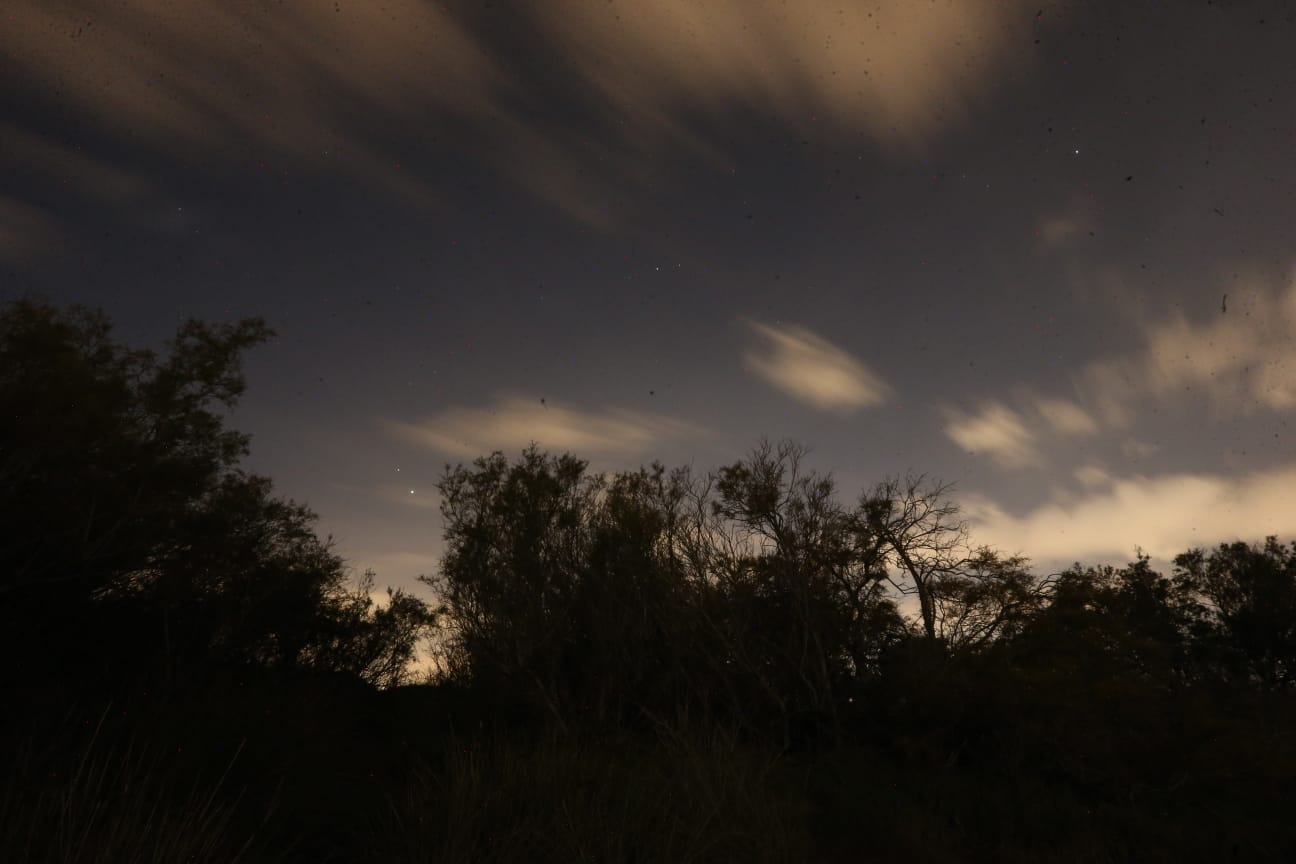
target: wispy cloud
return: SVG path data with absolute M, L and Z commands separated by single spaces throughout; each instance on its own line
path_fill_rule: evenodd
M 1042 460 L 1034 442 L 1034 437 L 1018 413 L 998 402 L 991 402 L 984 405 L 978 413 L 970 415 L 954 411 L 949 412 L 951 418 L 945 428 L 946 434 L 962 448 L 973 453 L 986 453 L 1003 467 L 1018 468 L 1039 465 Z
M 1144 325 L 1142 345 L 1118 355 L 1096 359 L 1078 369 L 1072 378 L 1071 398 L 1027 393 L 1016 400 L 1016 410 L 997 402 L 987 403 L 975 414 L 953 412 L 946 433 L 968 451 L 989 453 L 1002 465 L 1013 468 L 1039 463 L 1039 452 L 1047 440 L 1117 434 L 1126 436 L 1120 450 L 1133 461 L 1155 453 L 1156 446 L 1128 437 L 1150 406 L 1190 400 L 1203 417 L 1217 419 L 1244 416 L 1260 411 L 1289 412 L 1296 408 L 1296 279 L 1281 291 L 1253 284 L 1209 304 L 1210 310 L 1190 318 L 1179 310 Z
M 807 100 L 825 106 L 827 122 L 861 125 L 886 145 L 920 142 L 950 123 L 963 120 L 982 87 L 1010 65 L 1027 59 L 1014 48 L 1013 31 L 1030 18 L 1021 14 L 1031 8 L 1022 0 L 954 0 L 938 4 L 883 0 L 863 6 L 827 0 L 801 0 L 793 5 L 774 0 L 717 0 L 702 5 L 693 0 L 656 0 L 636 5 L 633 24 L 614 6 L 555 0 L 561 12 L 544 16 L 543 24 L 570 56 L 580 57 L 579 69 L 612 104 L 625 105 L 647 117 L 668 117 L 677 106 L 746 103 L 802 118 Z
M 1113 483 L 1112 475 L 1105 469 L 1096 465 L 1084 465 L 1074 471 L 1075 480 L 1084 488 L 1099 488 L 1108 486 Z
M 702 432 L 699 427 L 673 418 L 612 408 L 599 411 L 583 410 L 549 401 L 543 404 L 536 400 L 507 395 L 497 399 L 493 407 L 455 407 L 416 423 L 389 421 L 387 425 L 390 431 L 402 438 L 440 453 L 469 458 L 500 450 L 508 452 L 523 449 L 533 441 L 545 449 L 609 456 L 635 455 L 646 451 L 663 439 Z
M 250 146 L 268 162 L 289 158 L 305 164 L 358 172 L 404 194 L 413 194 L 410 172 L 364 128 L 378 117 L 424 124 L 429 109 L 444 117 L 492 111 L 491 89 L 501 82 L 493 59 L 443 7 L 412 0 L 390 0 L 384 3 L 242 5 L 176 0 L 161 14 L 152 0 L 123 0 L 110 6 L 88 0 L 12 0 L 0 44 L 16 80 L 57 91 L 89 121 L 110 132 L 129 134 L 134 146 L 168 152 L 179 146 L 215 159 L 244 160 Z M 83 177 L 94 185 L 103 178 Z
M 745 354 L 745 366 L 751 371 L 794 398 L 821 410 L 847 412 L 882 403 L 889 394 L 889 387 L 859 360 L 806 328 L 792 325 L 773 326 L 746 319 L 747 325 L 760 341 L 761 345 Z
M 1043 251 L 1056 251 L 1093 231 L 1097 224 L 1098 208 L 1093 196 L 1077 196 L 1061 209 L 1048 213 L 1038 220 L 1035 234 Z
M 1185 395 L 1204 397 L 1212 408 L 1222 412 L 1250 412 L 1260 407 L 1281 412 L 1296 409 L 1296 344 L 1291 337 L 1296 330 L 1296 280 L 1280 292 L 1258 287 L 1233 291 L 1227 300 L 1224 291 L 1209 307 L 1211 311 L 1190 320 L 1180 310 L 1148 327 L 1144 349 L 1132 355 L 1093 364 L 1080 375 L 1079 384 L 1114 423 L 1128 422 L 1140 400 Z
M 1095 434 L 1098 430 L 1098 425 L 1094 418 L 1078 404 L 1070 400 L 1053 398 L 1039 398 L 1035 403 L 1036 410 L 1053 431 L 1061 435 L 1083 436 Z
M 921 147 L 949 128 L 967 122 L 993 82 L 1033 61 L 1023 30 L 1033 25 L 1026 0 L 947 0 L 938 4 L 883 0 L 864 5 L 825 0 L 715 0 L 658 0 L 634 4 L 633 15 L 615 4 L 567 0 L 503 4 L 522 31 L 533 33 L 534 54 L 489 38 L 472 3 L 455 7 L 415 0 L 348 3 L 245 4 L 174 0 L 159 14 L 155 0 L 11 0 L 0 36 L 0 51 L 15 82 L 57 92 L 102 131 L 128 136 L 132 147 L 203 152 L 205 158 L 241 163 L 252 147 L 259 158 L 358 174 L 396 193 L 436 204 L 438 188 L 372 130 L 397 128 L 440 136 L 449 123 L 463 129 L 498 166 L 543 198 L 583 218 L 604 221 L 607 196 L 622 197 L 628 180 L 657 180 L 664 150 L 722 158 L 689 118 L 713 109 L 751 107 L 798 123 L 811 121 L 860 132 L 888 149 Z M 563 127 L 528 107 L 547 85 L 529 72 L 543 63 L 563 85 L 565 98 L 582 97 L 591 116 L 617 116 L 622 132 L 596 135 Z
M 966 497 L 960 502 L 970 523 L 975 540 L 1010 551 L 1020 552 L 1040 562 L 1121 562 L 1131 560 L 1137 546 L 1158 559 L 1167 560 L 1189 548 L 1242 539 L 1254 542 L 1270 534 L 1296 536 L 1296 463 L 1268 471 L 1239 477 L 1189 473 L 1116 479 L 1094 467 L 1076 473 L 1082 491 L 1064 501 L 1055 500 L 1019 516 L 1011 515 L 995 502 L 983 497 Z

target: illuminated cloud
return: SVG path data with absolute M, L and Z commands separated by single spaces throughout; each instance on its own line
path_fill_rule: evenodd
M 542 21 L 570 55 L 580 58 L 579 69 L 607 101 L 650 123 L 677 124 L 675 110 L 684 104 L 708 109 L 745 104 L 801 121 L 818 120 L 863 129 L 888 146 L 918 144 L 945 127 L 967 120 L 985 84 L 1010 63 L 1025 60 L 1015 36 L 1032 21 L 1029 5 L 1018 0 L 945 0 L 935 3 L 888 0 L 866 4 L 845 4 L 832 0 L 801 0 L 794 4 L 773 0 L 660 0 L 624 5 L 557 0 L 555 12 Z
M 805 328 L 792 325 L 772 326 L 747 319 L 746 323 L 761 341 L 761 348 L 746 353 L 745 366 L 751 371 L 794 398 L 821 410 L 847 412 L 882 403 L 890 391 L 887 385 L 853 356 Z
M 960 501 L 975 540 L 1007 551 L 1020 552 L 1039 562 L 1099 562 L 1122 563 L 1133 558 L 1136 546 L 1162 562 L 1189 548 L 1237 540 L 1257 541 L 1267 535 L 1296 536 L 1296 463 L 1263 473 L 1238 477 L 1198 474 L 1175 474 L 1117 479 L 1090 470 L 1078 478 L 1087 487 L 1082 494 L 1063 503 L 1053 502 L 1020 516 L 1013 516 L 989 499 L 973 497 Z
M 1086 465 L 1075 470 L 1074 477 L 1081 486 L 1090 489 L 1110 486 L 1113 482 L 1112 475 L 1100 466 Z
M 415 1 L 255 4 L 176 0 L 161 6 L 151 0 L 125 0 L 109 5 L 89 0 L 15 0 L 7 5 L 0 43 L 13 81 L 35 93 L 57 93 L 88 120 L 131 139 L 133 147 L 153 145 L 159 152 L 179 150 L 219 163 L 273 162 L 288 157 L 301 164 L 360 172 L 396 191 L 410 191 L 409 171 L 373 143 L 375 118 L 423 122 L 429 110 L 444 115 L 490 111 L 487 90 L 497 83 L 491 61 L 439 5 Z
M 473 5 L 404 0 L 260 4 L 175 0 L 160 7 L 154 0 L 11 0 L 0 35 L 8 79 L 25 92 L 55 94 L 89 123 L 160 155 L 181 150 L 217 169 L 253 164 L 356 174 L 423 205 L 441 203 L 418 163 L 377 130 L 392 129 L 433 140 L 452 128 L 538 196 L 587 222 L 607 223 L 607 198 L 657 186 L 673 152 L 723 162 L 723 148 L 695 119 L 748 108 L 784 123 L 815 124 L 865 134 L 886 150 L 914 150 L 973 116 L 995 81 L 1034 62 L 1025 28 L 1039 28 L 1027 0 L 879 0 L 865 5 L 832 0 L 646 0 L 634 4 L 557 0 L 536 4 L 498 0 L 494 15 L 508 15 L 529 38 L 534 57 L 493 41 Z M 590 116 L 617 118 L 609 128 L 576 130 L 533 109 L 548 84 L 529 73 L 535 63 L 553 69 L 567 99 L 583 100 Z
M 713 0 L 647 0 L 629 5 L 578 0 L 550 0 L 527 20 L 543 44 L 554 46 L 550 63 L 565 67 L 599 115 L 619 118 L 616 131 L 596 136 L 539 126 L 532 120 L 497 108 L 490 113 L 506 164 L 533 192 L 576 217 L 601 226 L 613 221 L 605 206 L 612 188 L 619 200 L 635 190 L 650 190 L 662 185 L 663 154 L 683 154 L 729 168 L 728 148 L 707 133 L 697 117 L 722 117 L 746 110 L 790 124 L 814 124 L 868 137 L 889 152 L 921 150 L 938 135 L 967 123 L 1002 74 L 1028 68 L 1033 56 L 1019 47 L 1029 42 L 1021 28 L 1036 26 L 1027 0 L 943 0 L 937 3 L 883 0 L 865 6 L 828 0 Z M 514 80 L 506 86 L 525 90 Z
M 1047 214 L 1038 221 L 1036 233 L 1040 247 L 1045 251 L 1055 251 L 1084 236 L 1093 231 L 1097 222 L 1098 210 L 1093 197 L 1076 197 L 1063 209 Z
M 993 402 L 984 406 L 978 414 L 972 415 L 951 412 L 952 418 L 945 428 L 946 434 L 963 449 L 973 453 L 986 453 L 1003 467 L 1018 468 L 1041 464 L 1041 457 L 1034 445 L 1034 437 L 1024 424 L 1020 415 L 998 402 Z
M 1296 407 L 1296 280 L 1282 292 L 1262 288 L 1234 289 L 1226 302 L 1224 292 L 1208 314 L 1197 316 L 1195 323 L 1178 311 L 1148 327 L 1144 349 L 1130 356 L 1093 363 L 1078 376 L 1077 385 L 1110 425 L 1123 426 L 1131 422 L 1140 404 L 1150 398 L 1162 400 L 1186 396 L 1204 399 L 1208 409 L 1218 417 L 1264 409 L 1288 412 Z
M 389 422 L 389 429 L 400 437 L 438 452 L 464 458 L 474 458 L 500 449 L 510 455 L 525 448 L 534 440 L 542 450 L 569 451 L 581 456 L 595 454 L 607 456 L 640 454 L 665 438 L 699 432 L 697 428 L 684 422 L 660 416 L 613 409 L 602 412 L 583 411 L 548 401 L 543 405 L 537 400 L 508 396 L 498 400 L 493 408 L 453 408 L 418 423 Z
M 1066 399 L 1042 398 L 1035 401 L 1035 407 L 1042 418 L 1046 421 L 1053 431 L 1061 435 L 1078 436 L 1095 434 L 1098 430 L 1097 424 L 1091 415 L 1075 402 Z
M 1262 410 L 1285 412 L 1296 410 L 1296 285 L 1295 280 L 1282 292 L 1257 288 L 1239 289 L 1194 322 L 1178 311 L 1145 326 L 1143 347 L 1123 355 L 1096 360 L 1081 368 L 1073 378 L 1074 399 L 1036 395 L 1022 400 L 1034 410 L 1020 413 L 995 402 L 974 416 L 955 413 L 946 433 L 968 451 L 988 453 L 1007 468 L 1039 463 L 1036 441 L 1046 435 L 1068 438 L 1129 431 L 1149 405 L 1189 399 L 1210 419 L 1228 419 Z M 1120 446 L 1126 457 L 1136 462 L 1157 451 L 1157 445 L 1127 437 Z

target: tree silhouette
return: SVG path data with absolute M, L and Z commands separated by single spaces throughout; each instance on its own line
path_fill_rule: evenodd
M 238 352 L 271 336 L 262 322 L 253 320 L 218 329 L 190 321 L 180 329 L 171 358 L 162 363 L 152 352 L 128 350 L 110 340 L 111 325 L 104 314 L 76 307 L 65 312 L 41 303 L 20 299 L 0 317 L 0 391 L 7 409 L 0 421 L 0 475 L 3 479 L 6 541 L 0 551 L 1 590 L 12 599 L 38 589 L 43 595 L 83 599 L 106 587 L 122 572 L 144 567 L 158 544 L 158 527 L 171 524 L 247 451 L 247 437 L 224 430 L 207 403 L 233 404 L 244 387 L 237 370 Z
M 550 458 L 531 446 L 514 465 L 500 453 L 448 470 L 440 485 L 448 546 L 440 575 L 426 578 L 446 602 L 451 669 L 459 678 L 528 701 L 562 730 L 570 729 L 573 717 L 658 719 L 688 710 L 767 734 L 784 743 L 819 726 L 838 736 L 840 689 L 871 673 L 882 645 L 901 630 L 893 605 L 879 590 L 884 574 L 856 553 L 849 515 L 833 499 L 832 479 L 802 473 L 803 451 L 793 443 L 762 444 L 746 459 L 699 479 L 682 470 L 667 476 L 662 465 L 606 477 L 585 475 L 585 463 L 568 456 Z
M 875 646 L 895 631 L 887 625 L 895 609 L 879 590 L 885 575 L 874 547 L 860 545 L 852 532 L 853 518 L 836 500 L 833 478 L 803 471 L 806 449 L 788 440 L 775 445 L 763 439 L 746 459 L 717 471 L 714 513 L 738 526 L 742 545 L 743 577 L 728 598 L 735 610 L 746 609 L 730 636 L 749 674 L 760 680 L 784 717 L 786 736 L 794 716 L 826 724 L 835 739 L 840 739 L 839 692 L 849 681 L 867 674 L 876 655 Z
M 1004 557 L 992 549 L 982 547 L 974 551 L 958 570 L 944 574 L 933 585 L 932 604 L 935 610 L 935 634 L 953 650 L 978 649 L 997 639 L 1015 637 L 1047 601 L 1052 585 L 1052 579 L 1040 579 L 1029 571 L 1027 560 L 1019 556 Z
M 499 452 L 475 461 L 472 468 L 448 468 L 437 488 L 441 491 L 446 549 L 440 575 L 422 578 L 441 595 L 453 631 L 448 642 L 450 672 L 498 694 L 509 690 L 528 693 L 558 727 L 565 727 L 568 719 L 560 673 L 565 646 L 573 637 L 574 607 L 589 555 L 589 512 L 601 479 L 585 477 L 586 463 L 571 456 L 552 458 L 532 446 L 514 466 Z
M 191 320 L 181 324 L 164 357 L 114 342 L 110 321 L 102 312 L 22 298 L 0 313 L 0 436 L 0 584 L 6 641 L 34 658 L 23 674 L 38 677 L 51 669 L 82 669 L 85 674 L 129 674 L 148 667 L 174 671 L 218 662 L 290 667 L 339 662 L 339 643 L 368 644 L 376 680 L 392 681 L 391 664 L 410 657 L 429 620 L 421 604 L 401 593 L 382 617 L 357 613 L 343 563 L 310 528 L 316 516 L 303 506 L 272 498 L 270 480 L 241 471 L 238 464 L 248 451 L 248 436 L 226 428 L 220 409 L 234 406 L 246 387 L 240 365 L 242 353 L 274 335 L 260 318 L 217 326 Z
M 1039 605 L 1049 586 L 1029 573 L 1027 560 L 1018 556 L 1006 557 L 987 547 L 974 547 L 970 541 L 966 521 L 959 519 L 960 509 L 950 496 L 954 485 L 912 474 L 903 479 L 889 477 L 861 495 L 855 523 L 858 544 L 899 594 L 917 598 L 921 631 L 929 641 L 941 640 L 950 647 L 972 647 L 1011 629 Z
M 1177 585 L 1201 599 L 1203 606 L 1197 631 L 1199 643 L 1218 658 L 1229 677 L 1255 680 L 1268 689 L 1296 684 L 1296 543 L 1285 547 L 1271 535 L 1259 547 L 1240 542 L 1221 545 L 1208 555 L 1195 548 L 1175 558 Z

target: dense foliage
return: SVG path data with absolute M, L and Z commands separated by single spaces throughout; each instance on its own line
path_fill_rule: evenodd
M 375 684 L 398 683 L 429 615 L 421 602 L 401 592 L 381 611 L 372 607 L 372 576 L 350 586 L 344 563 L 312 530 L 313 512 L 273 497 L 270 480 L 239 469 L 249 438 L 226 428 L 218 407 L 232 407 L 244 390 L 240 354 L 274 335 L 259 319 L 216 328 L 193 320 L 182 324 L 165 357 L 117 344 L 105 315 L 81 308 L 65 310 L 23 299 L 0 315 L 0 478 L 0 630 L 11 655 L 27 659 L 5 671 L 29 679 L 76 675 L 83 681 L 154 672 L 169 677 L 202 675 L 232 665 L 355 671 Z
M 7 785 L 0 795 L 0 857 L 7 861 L 1146 861 L 1291 860 L 1296 842 L 1289 815 L 1296 775 L 1296 544 L 1235 542 L 1184 552 L 1163 575 L 1143 556 L 1123 567 L 1077 565 L 1054 575 L 972 543 L 948 486 L 918 475 L 884 480 L 844 505 L 831 478 L 806 471 L 799 446 L 762 442 L 742 460 L 705 474 L 655 465 L 606 477 L 573 455 L 495 453 L 445 470 L 441 485 L 445 558 L 425 580 L 439 598 L 436 612 L 405 591 L 373 605 L 374 573 L 352 581 L 302 506 L 273 497 L 270 482 L 238 468 L 249 443 L 216 412 L 243 392 L 239 355 L 271 336 L 263 323 L 183 324 L 165 357 L 117 345 L 102 314 L 21 300 L 0 315 L 0 628 L 8 650 Z M 406 668 L 428 636 L 438 651 L 438 675 L 409 685 Z

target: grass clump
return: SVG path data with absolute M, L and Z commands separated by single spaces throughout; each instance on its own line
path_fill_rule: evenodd
M 241 746 L 215 776 L 194 767 L 192 760 L 172 758 L 176 749 L 150 742 L 139 732 L 116 735 L 104 723 L 111 709 L 104 709 L 88 735 L 65 731 L 50 744 L 42 744 L 42 738 L 31 734 L 12 749 L 0 791 L 0 859 L 8 864 L 176 864 L 246 864 L 284 860 L 270 853 L 256 833 L 234 830 L 241 794 L 228 788 L 228 774 L 241 753 Z
M 374 831 L 375 860 L 445 864 L 504 864 L 508 862 L 601 862 L 619 864 L 658 862 L 751 862 L 755 864 L 789 864 L 807 859 L 806 815 L 794 790 L 774 780 L 770 755 L 743 746 L 726 734 L 713 732 L 706 735 L 678 734 L 648 742 L 622 738 L 580 742 L 551 739 L 529 742 L 497 735 L 452 741 L 440 759 L 415 763 L 403 791 L 392 797 L 387 817 Z

